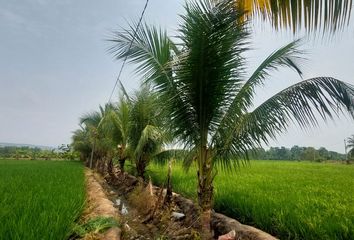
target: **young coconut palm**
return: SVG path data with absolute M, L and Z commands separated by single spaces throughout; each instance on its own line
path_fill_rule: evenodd
M 316 118 L 331 119 L 346 109 L 353 117 L 354 111 L 354 87 L 331 77 L 320 77 L 302 81 L 291 86 L 276 94 L 258 106 L 254 106 L 255 89 L 264 84 L 271 71 L 277 70 L 281 67 L 288 67 L 302 75 L 296 61 L 301 60 L 301 55 L 297 48 L 299 41 L 295 41 L 279 49 L 266 58 L 250 77 L 246 77 L 244 53 L 248 50 L 249 33 L 242 20 L 243 13 L 234 8 L 234 2 L 205 0 L 187 3 L 178 33 L 178 45 L 173 43 L 167 36 L 166 32 L 146 25 L 138 30 L 134 38 L 133 29 L 117 33 L 113 40 L 114 44 L 111 50 L 117 58 L 128 58 L 131 62 L 137 64 L 137 72 L 142 74 L 160 95 L 170 110 L 169 114 L 174 136 L 179 139 L 190 152 L 184 161 L 187 167 L 195 160 L 197 166 L 198 188 L 198 202 L 200 207 L 203 239 L 210 237 L 210 221 L 213 202 L 213 182 L 215 175 L 214 167 L 217 162 L 228 168 L 238 160 L 247 159 L 249 151 L 281 133 L 292 123 L 297 123 L 302 127 L 316 126 Z M 132 48 L 128 47 L 133 40 Z
M 120 167 L 121 171 L 124 171 L 124 167 L 126 159 L 128 158 L 128 154 L 127 150 L 129 133 L 130 129 L 130 118 L 131 104 L 129 100 L 124 97 L 120 97 L 118 102 L 116 106 L 112 107 L 110 110 L 105 116 L 103 123 L 104 130 L 106 135 L 112 140 L 114 146 L 118 154 L 118 160 Z M 108 167 L 108 172 L 112 174 L 113 166 L 113 161 L 110 161 Z
M 145 169 L 153 157 L 162 151 L 164 137 L 164 133 L 161 126 L 163 114 L 158 105 L 157 95 L 151 92 L 149 86 L 143 86 L 141 90 L 135 93 L 132 103 L 130 118 L 129 147 L 133 160 L 135 163 L 138 176 L 144 179 Z
M 72 144 L 71 144 L 74 150 L 75 151 L 80 153 L 80 160 L 83 161 L 87 161 L 89 158 L 91 151 L 91 144 L 89 140 L 89 134 L 88 130 L 82 127 L 80 127 L 80 129 L 75 130 L 73 133 L 72 140 Z
M 87 130 L 89 134 L 89 140 L 91 143 L 91 152 L 89 166 L 92 169 L 94 160 L 96 160 L 96 164 L 100 164 L 102 169 L 105 164 L 105 160 L 109 159 L 113 157 L 112 150 L 112 142 L 110 138 L 105 136 L 105 132 L 103 126 L 104 121 L 106 116 L 113 108 L 112 104 L 108 103 L 110 104 L 106 104 L 104 108 L 100 106 L 99 111 L 95 111 L 88 113 L 84 115 L 80 118 L 80 125 L 84 125 Z M 101 162 L 97 162 L 98 159 Z

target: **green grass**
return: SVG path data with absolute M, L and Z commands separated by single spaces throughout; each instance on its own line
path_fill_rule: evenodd
M 235 218 L 244 223 L 253 225 L 282 239 L 311 239 L 315 240 L 354 239 L 354 165 L 331 164 L 302 162 L 270 161 L 251 161 L 250 165 L 242 167 L 234 173 L 219 172 L 215 180 L 215 210 Z M 173 185 L 174 191 L 179 192 L 190 198 L 196 199 L 196 174 L 195 169 L 191 169 L 188 173 L 184 173 L 180 165 L 176 164 L 173 167 Z M 155 183 L 164 182 L 166 178 L 167 168 L 151 164 L 149 173 Z
M 79 162 L 59 161 L 37 161 L 15 160 L 0 160 L 0 239 L 24 239 L 29 240 L 48 239 L 67 239 L 71 233 L 74 222 L 80 215 L 84 205 L 85 197 L 85 189 L 83 167 Z
M 119 224 L 116 219 L 115 219 L 111 217 L 100 216 L 90 219 L 85 223 L 81 224 L 75 224 L 73 231 L 74 233 L 73 235 L 83 238 L 87 234 L 92 233 L 96 233 L 96 234 L 104 231 L 110 228 L 119 226 Z

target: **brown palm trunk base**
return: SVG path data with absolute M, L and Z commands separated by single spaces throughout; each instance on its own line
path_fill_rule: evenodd
M 113 176 L 113 159 L 111 159 L 113 158 L 109 159 L 107 169 L 108 174 L 111 176 Z
M 200 209 L 200 214 L 201 230 L 200 235 L 201 233 L 201 239 L 212 239 L 213 233 L 212 234 L 211 221 L 211 213 L 213 202 L 213 187 L 211 179 L 205 176 L 211 176 L 211 170 L 212 169 L 207 169 L 210 173 L 201 175 L 198 170 L 198 202 Z
M 201 230 L 200 235 L 201 239 L 204 239 L 209 240 L 213 239 L 213 234 L 211 228 L 211 209 L 207 210 L 203 210 L 200 216 L 201 218 Z
M 101 159 L 97 161 L 97 171 L 101 173 L 102 174 L 103 173 L 104 163 L 104 159 Z

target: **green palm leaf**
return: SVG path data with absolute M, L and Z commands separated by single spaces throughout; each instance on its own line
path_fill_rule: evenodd
M 256 87 L 260 86 L 265 84 L 267 77 L 269 77 L 271 72 L 279 70 L 280 67 L 284 67 L 289 68 L 295 70 L 302 77 L 302 72 L 299 66 L 298 67 L 298 62 L 303 59 L 300 54 L 302 53 L 298 49 L 301 40 L 295 40 L 276 51 L 269 56 L 263 61 L 246 82 L 242 84 L 242 86 L 228 108 L 220 124 L 219 128 L 223 128 L 231 124 L 232 126 L 234 120 L 246 113 L 248 108 L 252 107 Z
M 134 153 L 135 159 L 139 159 L 143 154 L 152 156 L 159 152 L 162 144 L 163 142 L 163 137 L 160 129 L 157 127 L 150 125 L 146 125 L 141 134 L 137 145 Z
M 141 74 L 147 79 L 153 79 L 159 82 L 164 82 L 171 77 L 169 69 L 167 68 L 167 64 L 171 59 L 172 55 L 171 49 L 176 48 L 168 37 L 166 32 L 154 27 L 150 27 L 144 24 L 139 28 L 134 38 L 134 32 L 136 28 L 136 24 L 132 24 L 129 29 L 127 29 L 122 32 L 115 32 L 113 38 L 109 40 L 113 43 L 112 47 L 108 50 L 118 59 L 127 57 L 130 62 L 137 64 L 136 71 Z M 129 47 L 131 42 L 133 42 L 130 48 Z
M 296 123 L 302 128 L 307 127 L 316 126 L 318 115 L 325 121 L 341 114 L 345 108 L 353 118 L 354 116 L 354 87 L 350 85 L 333 78 L 327 77 L 320 77 L 303 81 L 292 86 L 278 93 L 266 101 L 251 112 L 243 115 L 236 120 L 233 128 L 223 129 L 220 133 L 220 142 L 216 144 L 219 150 L 218 155 L 226 157 L 220 159 L 226 159 L 228 155 L 246 154 L 251 149 L 259 146 L 263 143 L 267 143 L 269 138 L 274 138 L 285 130 L 292 123 Z

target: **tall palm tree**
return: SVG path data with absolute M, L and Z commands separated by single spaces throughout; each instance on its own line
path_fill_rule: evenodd
M 246 70 L 244 54 L 248 49 L 249 32 L 244 22 L 239 20 L 244 15 L 234 5 L 233 1 L 220 1 L 206 0 L 187 3 L 178 32 L 178 44 L 174 43 L 163 30 L 145 25 L 137 31 L 136 37 L 133 33 L 134 26 L 129 30 L 117 33 L 113 41 L 112 51 L 116 58 L 127 58 L 133 63 L 137 64 L 137 72 L 143 75 L 144 79 L 152 84 L 169 110 L 169 115 L 173 134 L 191 152 L 185 159 L 185 165 L 189 166 L 194 160 L 197 166 L 198 190 L 198 201 L 201 211 L 203 239 L 207 239 L 209 235 L 211 211 L 213 204 L 213 182 L 215 175 L 214 167 L 216 163 L 228 169 L 238 160 L 247 159 L 249 150 L 268 142 L 269 138 L 274 138 L 285 130 L 292 123 L 296 123 L 303 127 L 315 126 L 319 117 L 325 120 L 331 119 L 346 109 L 354 117 L 354 86 L 330 77 L 318 77 L 299 82 L 277 93 L 258 106 L 253 105 L 256 88 L 263 85 L 271 72 L 282 67 L 291 68 L 301 75 L 301 70 L 297 63 L 302 60 L 301 53 L 298 49 L 299 41 L 294 41 L 274 52 L 263 61 L 250 77 L 246 77 Z
M 313 32 L 318 30 L 332 34 L 332 33 L 341 29 L 346 25 L 347 25 L 350 18 L 353 3 L 352 0 L 274 0 L 235 0 L 237 7 L 245 10 L 247 13 L 246 17 L 260 17 L 264 20 L 269 20 L 276 29 L 281 28 L 290 29 L 295 32 L 304 27 L 308 32 Z

